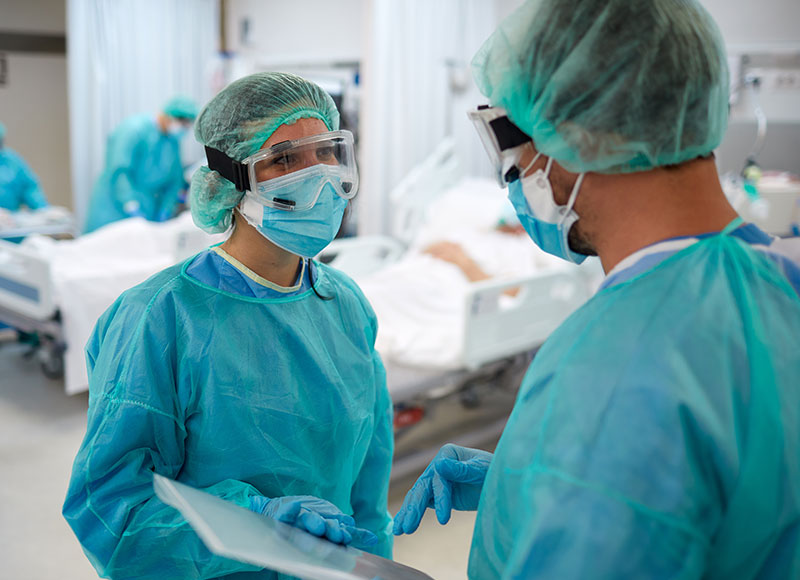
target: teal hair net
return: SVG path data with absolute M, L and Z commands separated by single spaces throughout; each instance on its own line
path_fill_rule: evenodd
M 176 96 L 168 101 L 165 106 L 163 112 L 168 115 L 177 118 L 194 120 L 197 116 L 198 112 L 198 107 L 195 101 L 185 96 Z
M 218 149 L 237 161 L 241 161 L 258 151 L 280 125 L 289 125 L 302 118 L 314 118 L 322 120 L 329 130 L 339 130 L 339 114 L 331 97 L 317 85 L 298 76 L 286 73 L 264 72 L 247 76 L 232 83 L 215 96 L 201 111 L 195 123 L 195 136 L 201 144 Z M 193 176 L 190 191 L 190 207 L 195 224 L 207 232 L 216 233 L 225 231 L 231 226 L 233 210 L 244 194 L 236 190 L 235 185 L 204 165 Z
M 695 0 L 531 0 L 506 19 L 475 55 L 472 65 L 477 84 L 493 105 L 506 108 L 511 120 L 533 138 L 536 148 L 573 172 L 627 173 L 679 163 L 709 154 L 720 142 L 727 125 L 729 83 L 725 50 L 718 28 L 704 8 Z

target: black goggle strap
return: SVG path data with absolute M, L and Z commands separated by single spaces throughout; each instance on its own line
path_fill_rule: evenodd
M 502 152 L 512 149 L 532 141 L 530 137 L 518 128 L 507 116 L 503 116 L 490 121 L 490 126 L 496 137 L 500 148 Z M 503 178 L 506 183 L 510 183 L 520 178 L 520 169 L 515 164 L 508 169 Z
M 216 171 L 226 179 L 233 183 L 238 191 L 243 192 L 250 189 L 249 176 L 246 165 L 231 158 L 223 152 L 211 147 L 206 146 L 205 150 L 209 168 Z
M 501 151 L 505 151 L 511 149 L 528 142 L 532 141 L 531 137 L 526 134 L 515 125 L 508 117 L 504 116 L 491 120 L 489 124 L 497 139 Z

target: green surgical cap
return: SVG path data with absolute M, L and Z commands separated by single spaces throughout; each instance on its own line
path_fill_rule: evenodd
M 197 116 L 198 112 L 198 105 L 191 99 L 184 96 L 178 96 L 169 100 L 165 106 L 163 112 L 168 115 L 177 118 L 194 120 Z
M 472 62 L 476 83 L 493 105 L 505 108 L 511 120 L 533 139 L 536 148 L 572 172 L 626 173 L 679 163 L 709 154 L 720 142 L 727 126 L 729 82 L 725 50 L 718 28 L 706 10 L 695 0 L 530 0 L 503 22 L 477 53 Z
M 339 130 L 339 114 L 331 97 L 317 85 L 296 75 L 274 72 L 265 72 L 251 75 L 233 82 L 214 97 L 201 111 L 195 123 L 195 136 L 201 144 L 220 150 L 233 159 L 241 161 L 259 150 L 279 126 L 292 124 L 302 118 L 314 118 L 322 120 L 329 130 Z M 231 226 L 233 210 L 244 194 L 236 190 L 234 185 L 207 167 L 201 167 L 193 176 L 190 192 L 190 206 L 193 218 L 197 226 L 211 233 L 225 231 Z

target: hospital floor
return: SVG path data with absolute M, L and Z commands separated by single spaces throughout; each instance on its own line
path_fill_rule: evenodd
M 74 396 L 65 395 L 62 381 L 46 379 L 36 360 L 23 358 L 24 346 L 0 342 L 0 577 L 21 580 L 81 580 L 98 578 L 60 512 L 68 482 L 72 461 L 83 437 L 88 398 L 86 393 Z M 427 572 L 435 580 L 466 579 L 467 560 L 475 514 L 456 512 L 447 526 L 439 526 L 430 510 L 416 534 L 397 538 L 395 545 L 395 560 Z M 390 510 L 395 514 L 414 478 L 394 482 L 390 491 Z

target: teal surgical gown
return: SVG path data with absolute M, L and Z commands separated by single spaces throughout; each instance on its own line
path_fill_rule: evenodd
M 602 289 L 550 336 L 531 364 L 490 467 L 479 505 L 469 564 L 471 579 L 521 578 L 778 579 L 800 578 L 800 297 L 776 262 L 744 240 L 749 226 L 734 235 L 712 235 Z
M 391 558 L 387 492 L 393 450 L 392 411 L 381 360 L 374 349 L 376 319 L 367 301 L 353 281 L 335 269 L 315 263 L 304 271 L 314 278 L 314 289 L 304 283 L 296 292 L 285 295 L 258 287 L 211 250 L 160 273 L 124 293 L 100 318 L 87 346 L 90 391 L 87 433 L 77 456 L 63 512 L 99 574 L 112 578 L 215 578 L 240 573 L 245 577 L 276 577 L 270 572 L 248 574 L 254 567 L 211 555 L 181 515 L 154 496 L 151 474 L 159 473 L 249 508 L 251 496 L 313 495 L 327 500 L 378 536 L 379 544 L 367 550 Z
M 177 137 L 163 133 L 151 115 L 137 115 L 124 120 L 110 135 L 107 145 L 105 167 L 92 192 L 85 231 L 90 232 L 104 225 L 129 217 L 137 216 L 152 221 L 164 221 L 174 216 L 180 202 L 181 193 L 186 187 L 180 156 L 180 145 Z
M 19 211 L 23 206 L 33 210 L 42 208 L 48 205 L 47 201 L 34 174 L 22 158 L 15 152 L 4 147 L 0 151 L 0 208 L 12 211 Z

